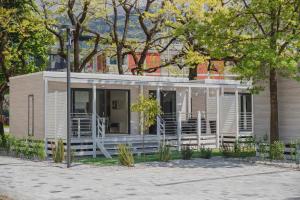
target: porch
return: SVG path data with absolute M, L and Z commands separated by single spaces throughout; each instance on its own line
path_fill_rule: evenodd
M 190 81 L 184 78 L 158 77 L 142 77 L 90 74 L 72 74 L 72 113 L 71 117 L 72 135 L 72 147 L 78 155 L 93 155 L 102 154 L 109 156 L 117 153 L 117 145 L 122 143 L 131 145 L 135 154 L 143 152 L 149 153 L 157 151 L 160 143 L 166 143 L 180 151 L 183 144 L 198 148 L 202 146 L 213 148 L 218 148 L 222 142 L 233 142 L 240 137 L 253 135 L 253 106 L 252 96 L 246 93 L 248 85 L 226 80 L 214 80 Z M 66 105 L 65 75 L 52 73 L 45 80 L 46 113 L 45 120 L 46 138 L 49 144 L 58 138 L 66 138 Z M 130 105 L 137 101 L 139 95 L 150 96 L 157 99 L 162 109 L 162 115 L 157 117 L 157 124 L 148 130 L 143 130 L 141 116 L 130 111 Z

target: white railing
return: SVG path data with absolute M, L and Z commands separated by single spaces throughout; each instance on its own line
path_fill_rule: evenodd
M 240 112 L 239 115 L 239 131 L 244 132 L 252 132 L 253 130 L 253 116 L 252 112 Z
M 161 119 L 163 119 L 165 124 L 165 134 L 168 135 L 175 135 L 177 131 L 176 113 L 164 113 L 160 115 Z
M 87 136 L 90 137 L 92 136 L 92 114 L 88 113 L 71 113 L 71 123 L 72 137 L 78 137 L 76 138 L 85 137 Z
M 105 138 L 106 126 L 106 119 L 103 117 L 98 116 L 100 115 L 96 115 L 96 128 L 97 126 L 96 137 L 99 138 L 103 139 Z
M 165 145 L 166 136 L 165 135 L 165 129 L 166 123 L 164 119 L 159 115 L 157 117 L 157 126 L 158 130 L 157 128 L 158 133 L 157 133 L 160 137 L 162 134 L 163 138 L 163 145 Z

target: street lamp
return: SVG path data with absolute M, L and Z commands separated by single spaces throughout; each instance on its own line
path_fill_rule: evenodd
M 72 44 L 72 37 L 71 33 L 72 29 L 73 29 L 71 25 L 63 25 L 59 27 L 62 29 L 66 29 L 67 35 L 67 76 L 67 168 L 70 168 L 71 164 L 71 132 L 70 134 L 71 128 L 71 118 L 70 114 L 71 110 L 71 90 L 70 71 L 70 52 Z

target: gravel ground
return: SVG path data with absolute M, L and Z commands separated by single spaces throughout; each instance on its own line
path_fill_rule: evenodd
M 300 171 L 290 169 L 236 162 L 225 160 L 222 158 L 215 158 L 207 160 L 203 159 L 197 159 L 190 161 L 184 161 L 180 160 L 167 163 L 155 163 L 139 164 L 133 168 L 129 168 L 117 166 L 107 167 L 98 167 L 86 165 L 76 165 L 69 169 L 65 168 L 65 165 L 55 165 L 49 162 L 38 162 L 28 161 L 7 157 L 0 157 L 0 194 L 9 196 L 15 200 L 40 200 L 55 199 L 59 200 L 68 199 L 106 200 L 113 199 L 126 199 L 139 200 L 156 199 L 173 200 L 180 199 L 184 200 L 195 199 L 241 199 L 300 200 Z

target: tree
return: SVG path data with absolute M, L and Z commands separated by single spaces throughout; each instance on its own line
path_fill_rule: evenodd
M 152 0 L 140 1 L 123 0 L 123 1 L 112 0 L 107 3 L 112 9 L 112 12 L 108 13 L 105 20 L 110 28 L 110 33 L 111 45 L 115 48 L 113 51 L 117 58 L 118 70 L 121 75 L 123 72 L 122 64 L 125 56 L 131 55 L 136 65 L 131 71 L 134 74 L 143 74 L 143 72 L 154 72 L 158 69 L 164 67 L 174 64 L 176 59 L 182 56 L 179 52 L 171 57 L 171 58 L 161 63 L 156 67 L 147 69 L 145 66 L 146 59 L 149 52 L 155 52 L 160 54 L 160 55 L 167 51 L 169 47 L 175 44 L 177 36 L 173 34 L 172 30 L 167 27 L 170 20 L 170 17 L 167 11 L 168 7 L 167 6 L 169 1 Z
M 263 87 L 267 83 L 269 88 L 270 96 L 270 141 L 273 142 L 279 139 L 278 126 L 278 111 L 277 88 L 277 81 L 279 76 L 298 79 L 298 64 L 300 60 L 299 47 L 300 49 L 300 0 L 293 1 L 285 0 L 253 0 L 249 1 L 245 0 L 230 0 L 225 2 L 221 2 L 221 6 L 213 10 L 213 18 L 197 24 L 194 30 L 197 35 L 197 40 L 205 41 L 210 53 L 210 56 L 220 58 L 231 58 L 234 64 L 234 72 L 239 74 L 241 79 L 251 80 L 256 89 Z
M 106 12 L 105 22 L 108 26 L 110 30 L 109 32 L 111 44 L 115 49 L 115 51 L 113 51 L 116 56 L 118 69 L 119 74 L 124 74 L 124 71 L 122 65 L 123 65 L 123 61 L 126 55 L 130 54 L 129 53 L 126 49 L 127 42 L 128 38 L 128 34 L 132 21 L 133 9 L 137 1 L 125 0 L 123 1 L 111 0 L 111 2 L 106 1 L 107 7 L 112 7 L 112 12 Z M 123 12 L 123 20 L 120 14 L 120 10 L 124 11 Z M 121 26 L 122 28 L 119 27 Z
M 156 99 L 152 98 L 145 98 L 144 96 L 140 96 L 138 102 L 131 105 L 131 109 L 133 112 L 137 112 L 141 115 L 140 120 L 141 133 L 143 137 L 143 154 L 144 152 L 144 130 L 146 130 L 156 123 L 157 116 L 161 114 L 161 108 L 159 104 Z
M 189 79 L 192 80 L 197 77 L 197 71 L 199 64 L 207 63 L 207 70 L 209 71 L 213 70 L 212 66 L 212 62 L 220 59 L 211 57 L 209 49 L 207 48 L 206 41 L 198 40 L 198 36 L 195 31 L 197 29 L 198 25 L 206 21 L 209 21 L 212 17 L 213 12 L 210 8 L 216 8 L 221 5 L 215 0 L 205 0 L 201 1 L 189 0 L 174 0 L 170 1 L 164 1 L 164 8 L 162 12 L 167 14 L 168 17 L 165 23 L 165 27 L 169 30 L 169 32 L 175 40 L 179 43 L 181 47 L 175 50 L 178 52 L 174 55 L 170 61 L 153 69 L 147 71 L 153 71 L 159 68 L 166 67 L 170 65 L 179 67 L 179 69 L 183 69 L 185 67 L 189 67 Z M 222 59 L 228 59 L 227 57 Z
M 66 59 L 65 38 L 65 33 L 61 31 L 60 25 L 64 24 L 68 24 L 73 26 L 72 36 L 73 50 L 73 57 L 74 61 L 72 64 L 72 71 L 77 72 L 81 72 L 84 68 L 88 62 L 90 62 L 95 55 L 99 52 L 99 46 L 103 39 L 100 33 L 97 29 L 97 27 L 92 27 L 91 23 L 96 21 L 99 16 L 104 12 L 104 5 L 102 1 L 90 0 L 81 1 L 77 0 L 59 0 L 55 1 L 51 0 L 41 0 L 41 8 L 37 11 L 44 20 L 44 24 L 47 30 L 51 33 L 57 38 L 58 42 L 58 53 L 62 58 Z M 81 40 L 89 40 L 82 44 L 81 45 Z M 86 50 L 90 48 L 92 50 Z
M 4 96 L 8 93 L 9 85 L 9 78 L 17 75 L 24 74 L 41 70 L 46 66 L 47 60 L 47 52 L 50 44 L 52 44 L 52 38 L 43 27 L 42 22 L 35 14 L 33 10 L 35 6 L 34 2 L 23 0 L 12 0 L 10 1 L 5 1 L 0 3 L 0 56 L 0 117 L 3 113 L 3 108 Z M 3 121 L 0 119 L 0 135 L 3 135 L 4 131 L 3 126 Z

